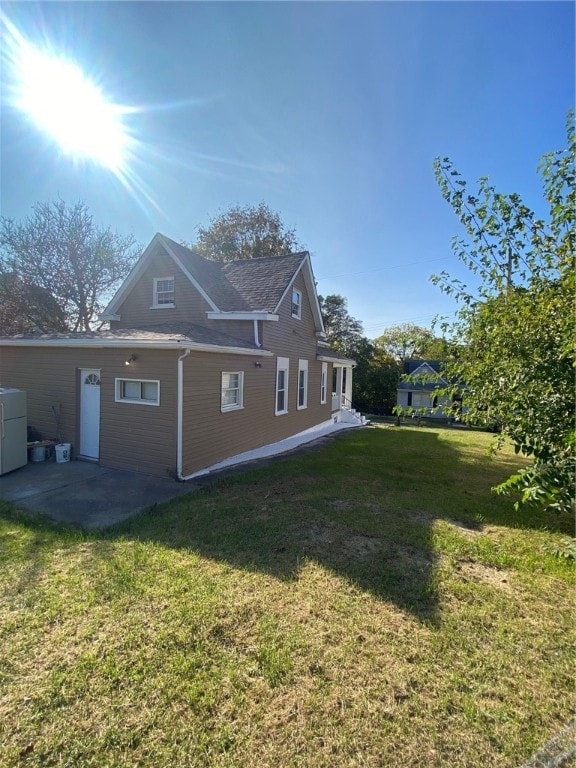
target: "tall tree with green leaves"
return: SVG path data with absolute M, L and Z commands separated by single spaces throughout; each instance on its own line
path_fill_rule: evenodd
M 364 337 L 357 346 L 354 352 L 354 359 L 356 363 L 353 376 L 353 398 L 354 406 L 365 413 L 379 415 L 392 413 L 396 401 L 398 384 L 400 377 L 400 367 L 397 361 Z
M 394 405 L 399 374 L 398 364 L 392 358 L 363 335 L 362 323 L 350 315 L 347 308 L 347 301 L 342 295 L 335 294 L 324 297 L 318 296 L 326 333 L 326 337 L 332 348 L 357 362 L 353 376 L 353 402 L 355 407 L 372 414 L 389 413 Z
M 66 329 L 74 331 L 90 330 L 97 322 L 98 316 L 113 292 L 127 275 L 134 263 L 140 250 L 132 236 L 121 236 L 96 224 L 85 203 L 80 201 L 70 205 L 61 200 L 34 204 L 32 216 L 21 222 L 3 216 L 0 220 L 0 275 L 5 286 L 16 280 L 18 285 L 38 288 L 57 303 L 58 311 L 54 313 L 52 330 L 61 330 L 63 315 Z M 32 306 L 28 305 L 25 290 L 16 311 L 34 324 L 34 318 L 29 316 Z M 43 330 L 49 330 L 49 324 L 45 317 Z
M 302 249 L 296 238 L 295 231 L 285 226 L 278 214 L 274 212 L 263 202 L 256 206 L 235 206 L 224 213 L 212 219 L 208 227 L 198 227 L 198 239 L 194 247 L 207 259 L 219 262 L 227 262 L 235 260 L 280 256 Z
M 433 278 L 443 291 L 455 297 L 461 306 L 451 334 L 464 342 L 457 357 L 443 369 L 448 380 L 465 382 L 466 419 L 472 423 L 501 426 L 501 440 L 511 439 L 517 453 L 532 458 L 532 462 L 495 489 L 499 492 L 521 491 L 520 505 L 531 503 L 563 510 L 573 509 L 575 439 L 574 420 L 575 314 L 575 219 L 576 211 L 574 114 L 568 116 L 566 149 L 543 156 L 539 166 L 549 213 L 546 220 L 537 217 L 516 194 L 499 194 L 486 178 L 480 180 L 478 193 L 469 194 L 466 183 L 447 158 L 435 160 L 435 174 L 444 198 L 449 202 L 463 225 L 467 237 L 453 240 L 454 251 L 474 275 L 479 286 L 476 292 L 444 273 Z M 458 387 L 455 383 L 448 388 L 447 394 L 454 394 Z
M 323 318 L 327 340 L 334 349 L 353 358 L 356 349 L 364 339 L 362 323 L 350 315 L 347 308 L 347 299 L 336 293 L 325 297 L 319 296 L 320 307 Z
M 402 364 L 406 360 L 415 358 L 426 359 L 446 359 L 449 354 L 449 346 L 445 340 L 435 336 L 431 330 L 411 323 L 403 323 L 386 328 L 381 335 L 374 340 L 375 345 L 381 350 Z

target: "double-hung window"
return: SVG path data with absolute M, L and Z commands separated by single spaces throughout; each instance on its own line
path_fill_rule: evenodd
M 416 408 L 428 408 L 432 407 L 432 393 L 425 391 L 414 391 L 412 392 L 408 392 L 408 406 Z
M 154 278 L 153 297 L 153 301 L 152 308 L 170 308 L 175 306 L 174 277 L 170 276 L 168 277 L 164 277 Z
M 301 319 L 302 303 L 302 292 L 294 288 L 292 291 L 291 312 L 293 318 Z
M 326 404 L 327 400 L 327 371 L 328 363 L 322 363 L 321 376 L 320 399 L 320 404 Z
M 308 360 L 299 359 L 298 380 L 297 410 L 301 410 L 307 408 L 308 384 Z
M 125 379 L 117 378 L 115 381 L 116 388 L 115 395 L 115 402 L 121 402 L 159 406 L 160 382 L 156 380 L 147 380 Z
M 243 408 L 243 384 L 244 374 L 241 372 L 223 372 L 221 384 L 221 411 L 224 412 Z
M 277 363 L 276 386 L 276 392 L 275 415 L 281 415 L 288 412 L 288 390 L 289 368 L 289 358 L 277 357 Z

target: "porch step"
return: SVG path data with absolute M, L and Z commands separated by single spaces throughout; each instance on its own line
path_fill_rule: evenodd
M 359 425 L 364 426 L 368 424 L 369 422 L 363 415 L 353 408 L 349 408 L 343 407 L 341 410 L 341 420 L 346 423 L 355 423 Z

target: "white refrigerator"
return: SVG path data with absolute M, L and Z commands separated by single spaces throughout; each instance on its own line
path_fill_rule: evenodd
M 0 475 L 4 474 L 27 464 L 27 426 L 26 395 L 24 391 L 12 388 L 0 387 Z

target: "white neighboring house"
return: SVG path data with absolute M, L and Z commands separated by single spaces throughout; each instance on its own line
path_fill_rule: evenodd
M 443 361 L 433 360 L 423 360 L 411 359 L 404 362 L 404 376 L 411 376 L 414 380 L 401 380 L 397 389 L 397 405 L 403 408 L 412 408 L 428 418 L 439 419 L 446 419 L 450 416 L 445 411 L 445 407 L 452 405 L 449 397 L 437 395 L 437 389 L 446 386 L 447 382 L 442 377 L 436 378 L 442 372 Z M 427 377 L 435 377 L 436 380 L 426 380 Z

